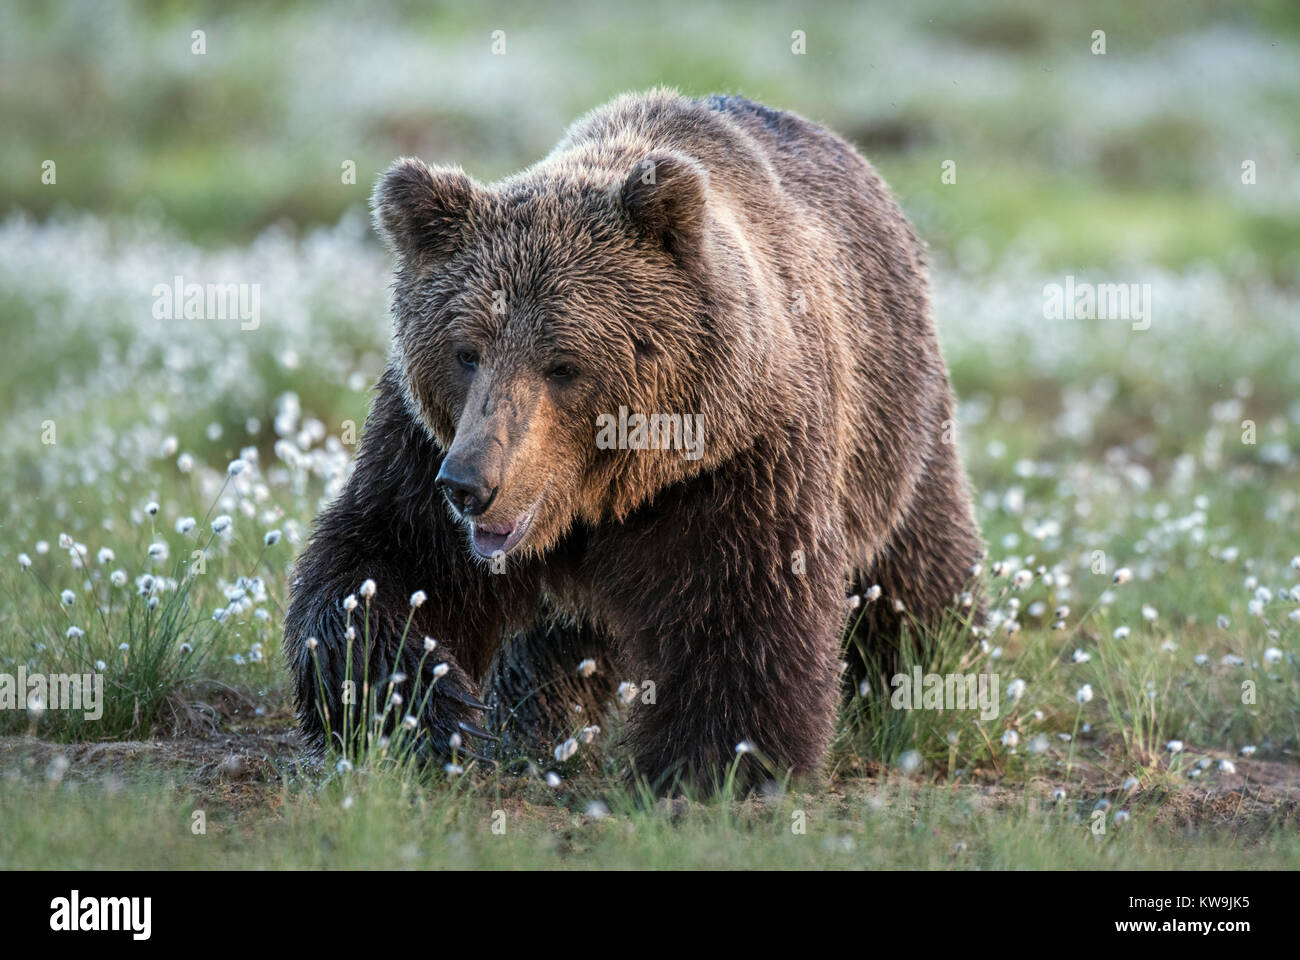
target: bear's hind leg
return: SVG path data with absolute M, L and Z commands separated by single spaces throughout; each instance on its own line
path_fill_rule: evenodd
M 607 639 L 587 624 L 575 624 L 554 616 L 545 616 L 528 629 L 504 641 L 492 661 L 483 687 L 489 708 L 488 728 L 503 737 L 495 751 L 498 759 L 505 761 L 522 754 L 534 760 L 551 754 L 555 747 L 584 726 L 599 725 L 613 702 L 619 678 Z
M 862 606 L 849 618 L 850 638 L 847 651 L 846 694 L 855 695 L 864 679 L 874 684 L 882 673 L 886 678 L 894 673 L 904 631 L 939 627 L 947 612 L 979 622 L 982 609 L 977 595 L 968 609 L 960 606 L 961 593 L 971 588 L 973 567 L 979 562 L 983 549 L 956 451 L 937 458 L 918 487 L 904 519 L 869 565 L 854 570 L 850 590 L 862 597 Z M 879 599 L 869 600 L 865 593 L 875 585 L 881 588 Z

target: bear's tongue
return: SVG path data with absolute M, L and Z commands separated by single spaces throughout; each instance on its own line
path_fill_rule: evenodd
M 475 547 L 482 555 L 489 556 L 499 550 L 503 549 L 514 529 L 514 525 L 486 524 L 476 521 L 471 528 Z

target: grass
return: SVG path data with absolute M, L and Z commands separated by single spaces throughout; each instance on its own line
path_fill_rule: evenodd
M 5 10 L 0 54 L 19 67 L 0 87 L 15 152 L 0 181 L 0 323 L 8 336 L 0 358 L 0 672 L 102 673 L 108 692 L 101 720 L 62 710 L 0 710 L 0 866 L 160 867 L 1295 868 L 1300 787 L 1300 497 L 1299 235 L 1297 229 L 1294 55 L 1300 32 L 1284 5 L 1181 4 L 1173 23 L 1118 3 L 1076 12 L 1001 1 L 971 14 L 937 3 L 906 12 L 833 4 L 798 12 L 811 44 L 806 59 L 788 55 L 791 14 L 773 4 L 739 18 L 702 6 L 667 27 L 657 7 L 629 8 L 629 21 L 396 5 L 349 24 L 338 10 L 288 3 L 233 19 L 208 11 L 209 59 L 187 55 L 193 13 L 168 5 Z M 493 771 L 467 760 L 450 772 L 413 766 L 395 706 L 368 690 L 396 725 L 315 763 L 297 745 L 280 638 L 291 563 L 322 503 L 340 488 L 385 350 L 388 265 L 366 227 L 363 198 L 377 170 L 403 152 L 460 162 L 487 179 L 544 154 L 569 119 L 618 90 L 658 83 L 746 92 L 829 122 L 866 146 L 932 248 L 935 312 L 960 401 L 961 443 L 989 550 L 982 575 L 991 619 L 982 637 L 959 619 L 904 645 L 902 668 L 996 676 L 998 711 L 893 709 L 884 685 L 845 709 L 822 779 L 776 785 L 762 795 L 657 803 L 623 782 L 618 737 L 631 706 L 612 703 L 597 736 L 563 764 L 546 754 Z M 1044 319 L 1043 288 L 1065 278 L 1152 285 L 1153 325 Z M 174 278 L 261 284 L 262 325 L 155 318 L 150 291 Z M 1104 61 L 1079 47 L 1102 17 L 1112 46 Z M 494 61 L 477 44 L 500 25 L 512 52 Z M 58 185 L 17 175 L 57 156 Z M 325 65 L 313 51 L 344 34 L 358 38 Z M 1241 184 L 1240 159 L 1259 159 L 1259 183 Z M 340 160 L 357 160 L 357 183 L 339 181 Z M 957 184 L 939 182 L 943 160 L 957 160 Z

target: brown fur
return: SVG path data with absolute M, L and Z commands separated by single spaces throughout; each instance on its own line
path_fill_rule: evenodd
M 504 720 L 524 693 L 500 677 L 501 666 L 536 661 L 539 686 L 558 671 L 569 684 L 578 662 L 542 663 L 554 649 L 601 651 L 605 695 L 616 662 L 630 680 L 654 680 L 658 702 L 637 706 L 628 735 L 635 768 L 665 788 L 677 775 L 709 783 L 745 739 L 780 770 L 815 770 L 833 730 L 846 583 L 880 584 L 922 620 L 937 616 L 961 588 L 981 546 L 952 432 L 953 401 L 929 311 L 921 247 L 874 168 L 844 141 L 802 118 L 730 96 L 691 100 L 663 90 L 620 98 L 579 120 L 548 157 L 490 188 L 457 171 L 400 160 L 375 189 L 375 221 L 396 254 L 394 358 L 379 385 L 353 478 L 326 512 L 300 561 L 286 634 L 306 733 L 319 743 L 321 705 L 342 711 L 332 691 L 342 672 L 340 600 L 368 576 L 378 581 L 372 674 L 416 671 L 421 651 L 396 649 L 411 590 L 430 592 L 410 633 L 438 637 L 439 655 L 456 665 L 422 719 L 440 744 L 459 722 L 476 722 L 475 695 L 495 654 L 493 718 Z M 595 418 L 620 409 L 703 415 L 703 456 L 691 461 L 675 450 L 598 450 Z M 514 531 L 501 573 L 470 548 L 469 520 L 489 547 Z M 557 706 L 532 733 L 545 746 L 576 724 Z M 326 703 L 319 701 L 308 635 L 319 637 Z M 885 617 L 872 642 L 896 643 L 897 618 Z

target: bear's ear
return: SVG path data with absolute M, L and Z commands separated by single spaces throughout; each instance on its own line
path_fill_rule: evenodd
M 641 236 L 660 244 L 673 256 L 685 265 L 697 256 L 706 220 L 706 198 L 708 186 L 708 173 L 697 161 L 676 153 L 656 151 L 643 158 L 631 172 L 622 186 L 621 201 L 635 228 Z
M 379 180 L 372 195 L 371 204 L 375 229 L 405 267 L 421 270 L 453 253 L 461 240 L 478 188 L 464 172 L 457 168 L 431 168 L 418 159 L 404 158 L 395 162 Z

